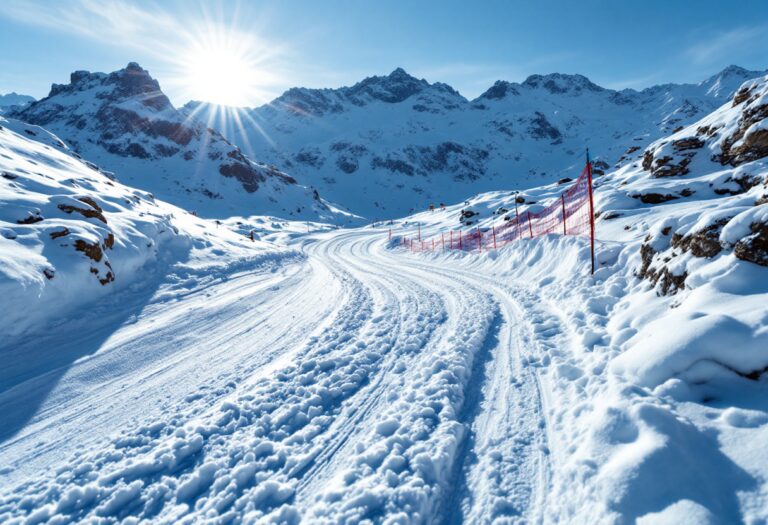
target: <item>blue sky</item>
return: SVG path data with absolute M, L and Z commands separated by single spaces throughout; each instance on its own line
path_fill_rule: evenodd
M 72 70 L 113 71 L 134 60 L 149 70 L 178 105 L 197 94 L 188 81 L 190 45 L 199 50 L 215 34 L 246 53 L 255 78 L 251 105 L 269 100 L 290 86 L 333 87 L 350 84 L 372 74 L 386 74 L 399 65 L 416 76 L 449 83 L 471 99 L 499 79 L 519 81 L 534 73 L 583 73 L 601 86 L 640 88 L 662 82 L 697 82 L 733 63 L 752 69 L 768 69 L 768 1 L 717 1 L 677 2 L 537 1 L 352 1 L 196 2 L 191 1 L 129 2 L 122 0 L 1 0 L 0 9 L 0 93 L 16 91 L 39 97 L 46 95 L 52 82 L 65 83 Z

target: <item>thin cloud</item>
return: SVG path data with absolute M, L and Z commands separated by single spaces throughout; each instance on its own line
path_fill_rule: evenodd
M 730 55 L 734 55 L 738 48 L 751 44 L 756 40 L 765 39 L 768 29 L 767 25 L 752 27 L 742 27 L 722 32 L 714 36 L 707 37 L 706 39 L 696 43 L 688 48 L 683 52 L 683 56 L 698 65 L 708 64 L 722 59 Z
M 60 5 L 34 0 L 3 0 L 0 4 L 0 15 L 26 25 L 43 28 L 95 41 L 114 48 L 127 50 L 131 55 L 149 59 L 156 65 L 154 73 L 159 75 L 172 98 L 193 98 L 185 83 L 185 56 L 189 50 L 208 45 L 221 47 L 222 43 L 246 55 L 258 76 L 253 103 L 262 103 L 279 93 L 296 75 L 289 65 L 294 63 L 289 47 L 260 37 L 258 20 L 249 19 L 240 11 L 230 20 L 225 20 L 222 13 L 212 13 L 201 4 L 195 9 L 187 9 L 182 17 L 171 14 L 158 4 L 142 7 L 120 0 L 79 0 Z

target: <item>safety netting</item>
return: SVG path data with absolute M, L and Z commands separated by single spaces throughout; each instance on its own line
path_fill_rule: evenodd
M 403 236 L 401 241 L 403 246 L 415 252 L 440 250 L 460 250 L 467 251 L 497 248 L 520 239 L 533 238 L 549 234 L 572 235 L 589 235 L 594 244 L 594 221 L 592 195 L 591 164 L 588 163 L 576 181 L 546 207 L 538 212 L 526 210 L 519 214 L 517 205 L 514 214 L 507 214 L 500 225 L 492 225 L 491 229 L 451 230 L 428 238 L 422 238 L 420 230 L 416 237 Z

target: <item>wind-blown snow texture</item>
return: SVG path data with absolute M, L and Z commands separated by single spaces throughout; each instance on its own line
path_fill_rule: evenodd
M 526 189 L 519 196 L 503 190 L 477 195 L 444 211 L 425 212 L 383 225 L 342 231 L 317 224 L 243 215 L 221 222 L 220 227 L 174 210 L 175 217 L 160 217 L 148 213 L 176 209 L 160 202 L 125 202 L 134 191 L 81 162 L 45 131 L 8 121 L 2 130 L 4 168 L 24 176 L 9 180 L 24 191 L 6 191 L 3 198 L 28 210 L 33 202 L 58 203 L 59 195 L 73 195 L 72 206 L 87 189 L 110 224 L 177 225 L 182 243 L 206 241 L 188 261 L 177 250 L 167 250 L 173 261 L 143 284 L 92 301 L 55 322 L 32 324 L 0 344 L 0 413 L 8 414 L 9 427 L 0 434 L 0 520 L 7 522 L 125 521 L 274 523 L 762 523 L 768 520 L 768 152 L 764 134 L 768 120 L 768 76 L 736 86 L 733 100 L 634 152 L 619 169 L 594 177 L 598 218 L 597 271 L 590 277 L 590 249 L 586 237 L 541 236 L 482 253 L 412 253 L 399 246 L 400 235 L 429 237 L 463 227 L 460 211 L 475 210 L 472 227 L 488 228 L 519 211 L 546 206 L 568 183 Z M 47 221 L 71 217 L 78 234 L 105 236 L 100 219 L 36 203 L 45 219 L 22 225 L 3 219 L 15 252 L 27 257 L 24 246 L 62 249 L 44 236 Z M 91 263 L 75 250 L 61 252 L 75 275 Z M 86 270 L 95 291 L 116 285 L 123 274 L 103 286 Z M 371 87 L 362 96 L 388 97 Z M 4 278 L 12 288 L 23 274 Z M 64 185 L 71 177 L 86 189 Z M 34 306 L 56 312 L 42 300 Z
M 324 197 L 370 219 L 394 218 L 435 205 L 463 200 L 469 195 L 504 188 L 526 188 L 570 176 L 583 165 L 584 148 L 590 147 L 600 162 L 597 168 L 601 172 L 654 140 L 703 117 L 729 99 L 742 82 L 761 73 L 732 66 L 698 84 L 666 84 L 639 91 L 603 89 L 582 75 L 532 75 L 523 83 L 498 82 L 471 102 L 447 85 L 416 79 L 399 68 L 387 76 L 370 77 L 350 87 L 335 89 L 292 88 L 267 106 L 243 111 L 236 126 L 231 118 L 222 122 L 215 108 L 193 102 L 182 109 L 242 145 L 249 154 L 283 168 L 304 184 L 315 186 Z

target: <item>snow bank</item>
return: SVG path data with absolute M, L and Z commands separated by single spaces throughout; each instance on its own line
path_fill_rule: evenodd
M 263 255 L 271 245 L 260 241 L 254 242 L 157 200 L 149 193 L 127 187 L 113 180 L 114 176 L 72 153 L 58 138 L 39 127 L 0 118 L 0 291 L 4 304 L 9 305 L 0 323 L 0 330 L 7 335 L 17 335 L 53 316 L 73 315 L 76 306 L 114 292 L 136 282 L 148 282 L 150 274 L 168 264 L 182 262 L 193 264 L 207 254 L 211 262 Z

